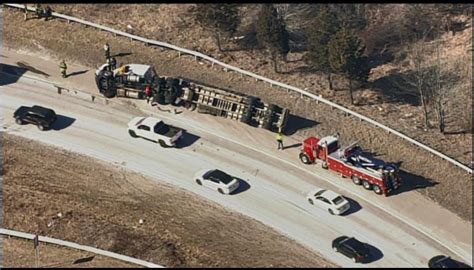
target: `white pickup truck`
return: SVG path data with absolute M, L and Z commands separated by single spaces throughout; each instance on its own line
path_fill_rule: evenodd
M 135 138 L 140 137 L 159 143 L 163 147 L 167 146 L 172 147 L 176 146 L 176 142 L 183 136 L 183 130 L 179 128 L 165 124 L 162 120 L 152 117 L 134 117 L 128 124 L 128 131 L 131 136 Z

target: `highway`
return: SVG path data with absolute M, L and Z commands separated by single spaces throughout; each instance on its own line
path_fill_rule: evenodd
M 106 106 L 70 97 L 58 96 L 50 85 L 22 77 L 17 82 L 0 86 L 0 100 L 1 114 L 4 131 L 94 157 L 152 177 L 158 182 L 166 182 L 190 191 L 228 208 L 261 221 L 343 267 L 426 267 L 429 259 L 435 255 L 446 254 L 469 263 L 472 259 L 471 238 L 455 247 L 448 248 L 388 213 L 353 194 L 346 192 L 347 188 L 339 188 L 334 184 L 345 180 L 329 172 L 313 173 L 307 169 L 298 169 L 296 163 L 282 162 L 281 158 L 268 155 L 269 151 L 256 148 L 254 140 L 250 148 L 233 139 L 236 134 L 243 137 L 255 133 L 255 141 L 268 131 L 253 128 L 234 121 L 203 116 L 188 112 L 174 115 L 154 109 L 154 114 L 171 124 L 185 128 L 190 135 L 185 140 L 188 146 L 178 149 L 165 149 L 145 140 L 132 138 L 128 135 L 126 126 L 129 120 L 138 115 L 148 115 L 132 107 L 127 108 L 118 104 Z M 347 216 L 333 216 L 308 204 L 305 198 L 306 193 L 316 186 L 330 188 L 357 202 L 360 206 Z M 246 183 L 236 195 L 224 196 L 214 191 L 196 185 L 192 178 L 195 172 L 204 168 L 219 168 L 239 178 Z M 18 106 L 35 104 L 53 108 L 60 117 L 54 129 L 43 133 L 33 125 L 18 126 L 11 116 Z M 342 235 L 353 236 L 373 246 L 374 260 L 367 264 L 355 264 L 349 259 L 331 250 L 331 240 Z M 349 189 L 357 189 L 357 193 L 377 197 L 378 202 L 386 199 L 348 183 Z M 285 155 L 293 155 L 296 161 L 298 148 L 285 149 Z M 202 122 L 203 118 L 211 121 Z M 333 183 L 326 181 L 334 179 Z

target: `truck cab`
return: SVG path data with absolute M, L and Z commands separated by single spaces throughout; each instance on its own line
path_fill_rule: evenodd
M 327 159 L 327 156 L 339 149 L 339 141 L 337 137 L 333 136 L 322 137 L 324 138 L 311 137 L 307 138 L 303 143 L 302 150 L 300 154 L 300 158 L 303 163 L 308 164 L 315 163 L 316 159 L 325 160 Z

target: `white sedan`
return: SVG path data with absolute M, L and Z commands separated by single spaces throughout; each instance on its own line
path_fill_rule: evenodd
M 342 196 L 332 191 L 319 188 L 317 188 L 308 193 L 307 198 L 308 202 L 312 205 L 315 205 L 322 208 L 327 210 L 330 214 L 334 215 L 335 214 L 340 215 L 347 211 L 350 207 L 350 203 Z
M 239 181 L 235 178 L 222 171 L 215 169 L 210 170 L 201 170 L 195 174 L 195 181 L 198 185 L 202 185 L 216 190 L 222 194 L 230 194 L 239 187 Z

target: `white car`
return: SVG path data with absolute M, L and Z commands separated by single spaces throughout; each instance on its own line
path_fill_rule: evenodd
M 198 185 L 202 185 L 216 190 L 222 194 L 230 194 L 239 187 L 239 181 L 235 178 L 222 171 L 215 169 L 209 170 L 201 170 L 195 174 L 195 181 Z
M 169 125 L 165 124 L 162 120 L 152 117 L 134 117 L 128 124 L 128 131 L 131 136 L 135 138 L 140 137 L 159 143 L 163 147 L 169 146 L 170 147 L 176 146 L 176 142 L 183 136 L 183 130 L 179 128 Z
M 333 215 L 340 215 L 347 211 L 350 207 L 350 203 L 342 196 L 332 191 L 319 188 L 317 188 L 308 193 L 307 198 L 308 201 L 311 205 L 315 205 L 324 209 L 327 209 L 328 212 Z

